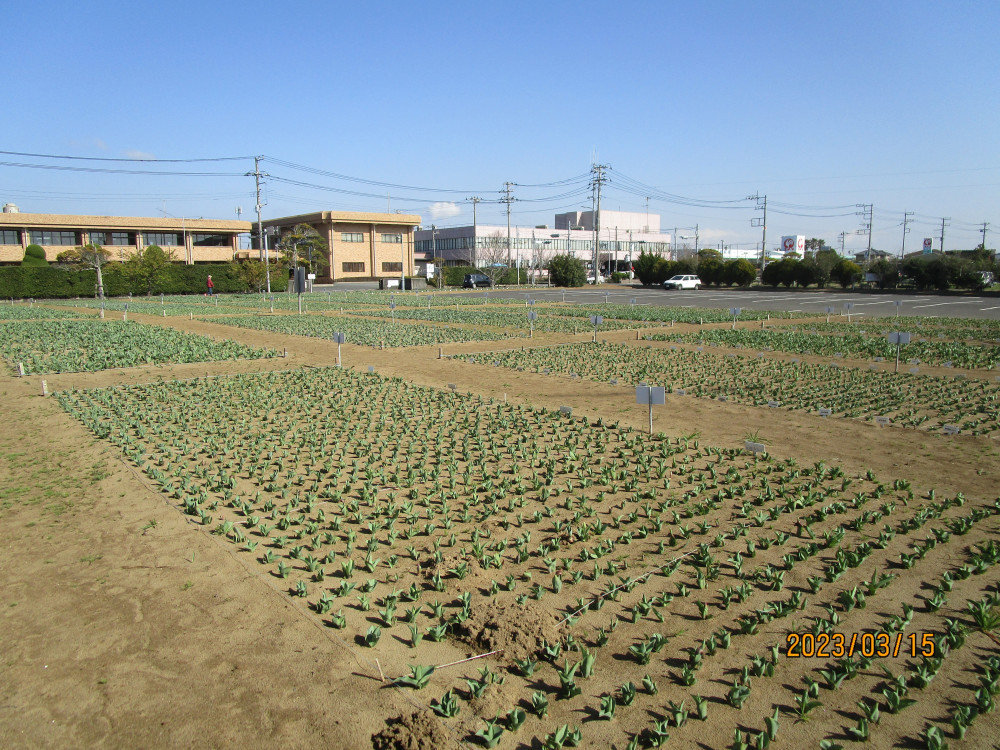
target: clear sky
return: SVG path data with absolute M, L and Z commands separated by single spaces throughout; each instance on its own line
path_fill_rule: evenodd
M 768 247 L 790 233 L 821 237 L 839 249 L 842 231 L 847 251 L 866 247 L 857 204 L 874 204 L 873 247 L 899 252 L 904 211 L 913 211 L 906 251 L 939 234 L 946 216 L 945 249 L 970 248 L 980 243 L 982 222 L 989 222 L 988 247 L 1000 229 L 1000 45 L 1000 2 L 615 2 L 288 2 L 57 2 L 39 0 L 6 4 L 2 52 L 6 102 L 0 149 L 7 152 L 98 158 L 191 159 L 246 157 L 235 161 L 158 163 L 84 161 L 0 154 L 0 202 L 15 202 L 24 212 L 230 218 L 254 216 L 253 155 L 264 155 L 266 218 L 320 210 L 403 210 L 443 226 L 472 223 L 471 196 L 480 196 L 479 221 L 505 223 L 499 192 L 505 181 L 514 182 L 513 224 L 553 224 L 553 213 L 590 208 L 589 172 L 593 162 L 609 165 L 602 206 L 638 211 L 659 213 L 663 230 L 690 234 L 697 223 L 703 247 L 723 242 L 752 250 L 761 239 L 750 194 L 766 195 Z M 77 169 L 213 173 L 207 176 L 108 173 Z

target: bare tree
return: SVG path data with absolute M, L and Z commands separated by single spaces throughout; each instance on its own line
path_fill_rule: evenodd
M 507 239 L 504 233 L 498 231 L 484 238 L 484 242 L 478 252 L 479 271 L 489 277 L 494 286 L 497 282 L 508 270 L 508 252 Z
M 104 290 L 102 272 L 103 266 L 112 261 L 110 253 L 97 244 L 89 244 L 84 246 L 62 252 L 57 257 L 57 262 L 64 263 L 92 269 L 96 271 L 97 283 L 96 294 L 98 298 L 104 299 Z

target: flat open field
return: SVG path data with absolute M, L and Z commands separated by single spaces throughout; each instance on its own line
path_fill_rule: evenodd
M 755 313 L 734 326 L 726 311 L 605 305 L 606 323 L 593 332 L 594 306 L 440 296 L 363 294 L 313 297 L 304 316 L 259 297 L 150 300 L 108 303 L 106 320 L 72 303 L 0 309 L 6 355 L 0 387 L 5 423 L 0 452 L 0 747 L 447 747 L 987 747 L 1000 735 L 995 702 L 1000 695 L 1000 388 L 996 368 L 1000 322 L 942 319 L 861 324 Z M 898 373 L 881 340 L 904 325 L 915 334 Z M 637 405 L 634 384 L 666 386 L 666 405 Z M 28 376 L 15 376 L 20 352 L 32 352 Z M 332 332 L 347 333 L 339 368 Z M 98 360 L 85 354 L 105 339 L 113 344 Z M 56 309 L 88 317 L 85 325 L 53 314 Z

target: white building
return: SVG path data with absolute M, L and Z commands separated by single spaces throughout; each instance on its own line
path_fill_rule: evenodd
M 509 245 L 507 225 L 483 224 L 441 228 L 425 225 L 414 233 L 415 257 L 426 261 L 439 257 L 449 266 L 477 266 L 499 264 L 529 268 L 541 268 L 556 254 L 571 254 L 582 259 L 591 270 L 594 248 L 593 211 L 560 214 L 555 216 L 555 226 L 510 226 Z M 659 232 L 660 217 L 654 214 L 601 211 L 599 266 L 605 274 L 615 269 L 626 270 L 632 259 L 644 251 L 671 257 L 671 235 Z

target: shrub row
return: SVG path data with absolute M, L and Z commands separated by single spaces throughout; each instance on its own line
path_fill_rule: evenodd
M 0 298 L 57 298 L 92 297 L 96 295 L 96 271 L 56 266 L 0 266 Z M 176 294 L 203 294 L 206 290 L 206 276 L 212 275 L 216 293 L 248 291 L 246 282 L 241 279 L 231 263 L 215 263 L 194 265 L 174 264 L 170 266 L 161 285 L 153 293 Z M 105 296 L 111 297 L 145 293 L 145 289 L 132 288 L 122 272 L 120 266 L 110 264 L 103 269 Z M 277 277 L 272 273 L 272 289 Z M 283 280 L 279 289 L 284 290 Z

